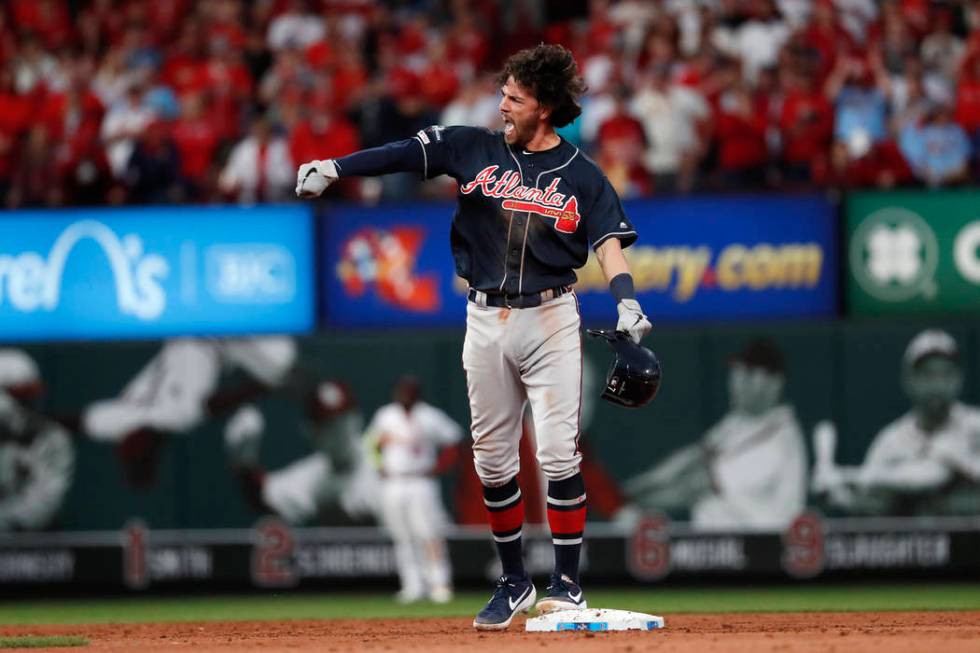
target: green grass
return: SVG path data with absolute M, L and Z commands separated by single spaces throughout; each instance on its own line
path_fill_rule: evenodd
M 25 636 L 0 636 L 0 649 L 21 648 L 73 647 L 86 646 L 90 643 L 86 638 L 78 636 L 36 636 L 29 635 Z
M 238 596 L 142 597 L 53 601 L 12 601 L 0 604 L 0 625 L 160 622 L 191 621 L 417 617 L 436 616 L 471 616 L 481 607 L 489 593 L 465 592 L 448 605 L 419 604 L 408 606 L 397 606 L 388 594 L 344 593 L 322 594 L 291 593 Z M 712 612 L 911 610 L 980 610 L 980 584 L 911 584 L 907 585 L 813 586 L 791 586 L 747 588 L 661 588 L 599 589 L 586 593 L 590 605 L 642 611 L 658 614 Z

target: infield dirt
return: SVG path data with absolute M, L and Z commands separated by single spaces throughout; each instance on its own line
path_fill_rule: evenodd
M 74 634 L 89 638 L 92 644 L 81 651 L 137 651 L 141 653 L 192 650 L 198 653 L 241 651 L 323 651 L 339 653 L 350 651 L 401 651 L 435 653 L 462 651 L 474 653 L 507 651 L 513 653 L 536 651 L 558 644 L 562 653 L 601 651 L 619 652 L 666 651 L 681 653 L 709 651 L 745 653 L 751 651 L 881 653 L 929 652 L 954 653 L 980 651 L 980 612 L 899 612 L 687 614 L 666 615 L 667 627 L 661 631 L 622 633 L 567 633 L 533 634 L 523 632 L 523 619 L 516 620 L 509 631 L 497 633 L 474 632 L 467 618 L 214 622 L 104 625 L 0 627 L 3 635 L 38 634 Z

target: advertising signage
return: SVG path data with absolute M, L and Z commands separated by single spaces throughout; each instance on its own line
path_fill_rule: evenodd
M 835 315 L 837 308 L 837 263 L 835 218 L 832 206 L 820 196 L 787 197 L 691 198 L 644 200 L 624 204 L 641 237 L 627 252 L 641 304 L 654 321 L 792 318 Z M 326 324 L 341 327 L 462 325 L 465 317 L 465 283 L 456 276 L 448 242 L 453 205 L 447 203 L 369 208 L 339 207 L 328 212 L 322 232 L 324 257 L 322 310 Z M 584 320 L 589 323 L 613 322 L 616 312 L 594 255 L 578 273 L 576 288 Z
M 848 265 L 848 303 L 854 314 L 939 313 L 980 312 L 980 192 L 974 191 L 885 192 L 852 195 L 847 201 Z
M 248 333 L 304 332 L 315 326 L 312 218 L 308 209 L 300 207 L 196 207 L 140 209 L 7 212 L 0 222 L 0 337 L 3 341 L 145 338 L 175 335 L 224 335 Z

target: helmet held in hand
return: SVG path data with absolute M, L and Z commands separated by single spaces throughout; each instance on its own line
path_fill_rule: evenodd
M 615 357 L 608 371 L 604 390 L 601 395 L 603 399 L 625 407 L 638 408 L 649 404 L 655 397 L 660 387 L 662 372 L 660 362 L 652 351 L 634 342 L 626 332 L 590 329 L 587 333 L 593 337 L 600 337 L 607 341 L 615 353 Z

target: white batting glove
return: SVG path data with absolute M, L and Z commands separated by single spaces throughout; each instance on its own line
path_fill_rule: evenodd
M 652 330 L 652 325 L 643 312 L 638 302 L 634 299 L 623 299 L 618 303 L 617 308 L 619 317 L 616 330 L 627 333 L 635 343 L 639 344 L 642 339 Z
M 320 196 L 326 189 L 340 177 L 333 160 L 316 160 L 300 165 L 297 175 L 296 195 L 301 198 L 312 198 Z

